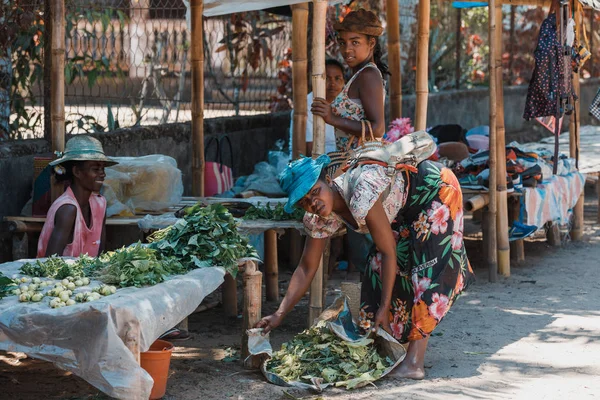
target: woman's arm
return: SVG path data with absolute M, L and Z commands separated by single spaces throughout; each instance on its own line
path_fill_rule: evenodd
M 382 255 L 382 270 L 380 275 L 382 286 L 380 304 L 374 322 L 373 328 L 375 331 L 379 325 L 386 331 L 391 332 L 389 320 L 389 311 L 392 299 L 392 293 L 395 282 L 397 270 L 396 251 L 396 245 L 392 229 L 382 204 L 378 199 L 368 213 L 365 221 L 377 248 Z
M 382 81 L 379 73 L 372 68 L 368 68 L 363 71 L 352 85 L 351 92 L 356 84 L 358 87 L 358 95 L 364 108 L 366 119 L 370 121 L 375 138 L 379 138 L 383 137 L 385 130 L 384 90 Z M 337 116 L 332 112 L 330 104 L 324 99 L 320 98 L 315 98 L 311 106 L 311 112 L 324 118 L 326 123 L 349 134 L 360 138 L 362 134 L 362 126 L 361 122 Z M 365 136 L 370 139 L 368 128 L 365 127 Z
M 45 255 L 47 257 L 54 255 L 62 255 L 66 246 L 69 244 L 69 240 L 72 236 L 74 230 L 74 226 L 77 213 L 76 207 L 69 204 L 67 204 L 60 207 L 57 211 L 55 215 L 54 228 L 49 239 Z
M 272 315 L 262 318 L 256 325 L 257 328 L 264 328 L 264 333 L 267 333 L 278 326 L 284 318 L 302 298 L 308 289 L 318 268 L 326 243 L 326 239 L 319 239 L 308 237 L 305 246 L 303 253 L 298 266 L 294 272 L 289 284 L 286 294 L 277 311 Z

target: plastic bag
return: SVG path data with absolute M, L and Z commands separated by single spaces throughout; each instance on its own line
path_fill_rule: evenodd
M 357 325 L 353 319 L 348 304 L 348 298 L 340 295 L 333 304 L 320 315 L 313 326 L 320 321 L 327 321 L 327 328 L 341 339 L 348 342 L 358 342 L 371 334 L 362 335 Z M 406 357 L 406 349 L 384 330 L 379 328 L 374 337 L 376 346 L 380 355 L 390 358 L 394 363 L 384 371 L 379 379 L 385 376 L 395 368 Z M 269 341 L 269 334 L 262 336 L 262 329 L 251 329 L 247 331 L 248 337 L 248 348 L 251 355 L 262 356 L 267 360 L 271 357 L 273 351 Z M 266 370 L 266 362 L 262 362 L 261 370 L 263 374 L 269 382 L 282 386 L 290 386 L 305 389 L 309 389 L 320 392 L 329 386 L 335 385 L 335 383 L 326 383 L 320 378 L 312 378 L 312 384 L 300 382 L 286 382 L 277 375 Z M 363 382 L 355 386 L 358 388 L 369 384 L 371 382 Z
M 149 155 L 141 157 L 113 157 L 119 164 L 106 168 L 106 176 L 102 192 L 107 198 L 107 216 L 118 215 L 130 215 L 138 211 L 159 211 L 178 204 L 182 200 L 183 190 L 182 174 L 174 158 L 163 155 Z
M 283 197 L 287 194 L 280 188 L 278 177 L 279 173 L 285 169 L 289 162 L 289 155 L 282 150 L 284 142 L 280 140 L 276 142 L 276 150 L 269 151 L 267 157 L 268 161 L 264 161 L 256 164 L 253 173 L 247 177 L 242 182 L 238 179 L 233 190 L 236 194 L 245 191 L 255 191 L 263 194 L 269 197 Z

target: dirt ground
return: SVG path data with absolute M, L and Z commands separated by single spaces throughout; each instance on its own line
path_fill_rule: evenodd
M 596 221 L 596 197 L 589 193 L 586 199 L 585 242 L 565 244 L 562 248 L 550 248 L 543 239 L 528 240 L 525 245 L 526 261 L 520 265 L 513 264 L 510 278 L 500 278 L 494 285 L 488 282 L 480 251 L 481 241 L 472 235 L 467 242 L 469 254 L 479 279 L 455 305 L 431 338 L 426 358 L 426 380 L 420 381 L 382 379 L 373 386 L 353 391 L 330 389 L 319 395 L 268 384 L 259 372 L 244 369 L 238 360 L 241 319 L 224 319 L 220 306 L 191 316 L 189 321 L 193 339 L 176 345 L 165 400 L 226 399 L 337 399 L 341 400 L 409 398 L 413 399 L 464 398 L 497 399 L 582 399 L 600 397 L 600 226 Z M 27 358 L 22 354 L 0 353 L 0 399 L 104 399 L 108 398 L 77 377 L 55 368 L 51 364 Z M 272 343 L 275 348 L 305 327 L 307 322 L 307 303 L 305 299 L 272 335 Z M 336 296 L 340 281 L 357 279 L 338 271 L 328 287 L 328 301 Z M 263 303 L 263 315 L 273 311 L 278 304 Z M 289 279 L 289 273 L 281 273 L 282 294 Z M 218 300 L 218 294 L 212 294 L 207 302 Z

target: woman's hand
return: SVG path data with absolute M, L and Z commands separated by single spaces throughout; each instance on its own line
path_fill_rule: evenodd
M 272 314 L 261 319 L 253 328 L 263 328 L 264 330 L 263 334 L 266 334 L 280 325 L 283 319 L 282 315 L 276 312 L 277 313 Z
M 389 306 L 380 306 L 375 316 L 375 317 L 372 329 L 373 332 L 376 332 L 378 327 L 380 327 L 384 330 L 391 335 L 392 333 L 390 324 L 389 319 Z
M 331 105 L 325 99 L 321 98 L 314 98 L 313 102 L 311 106 L 311 112 L 315 115 L 319 116 L 323 118 L 326 124 L 332 125 L 331 123 L 334 117 L 331 109 Z

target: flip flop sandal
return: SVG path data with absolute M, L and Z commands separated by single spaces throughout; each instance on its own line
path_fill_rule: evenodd
M 188 331 L 184 330 L 181 330 L 177 328 L 172 328 L 167 331 L 162 335 L 158 338 L 160 339 L 168 341 L 183 341 L 191 339 L 191 336 Z

